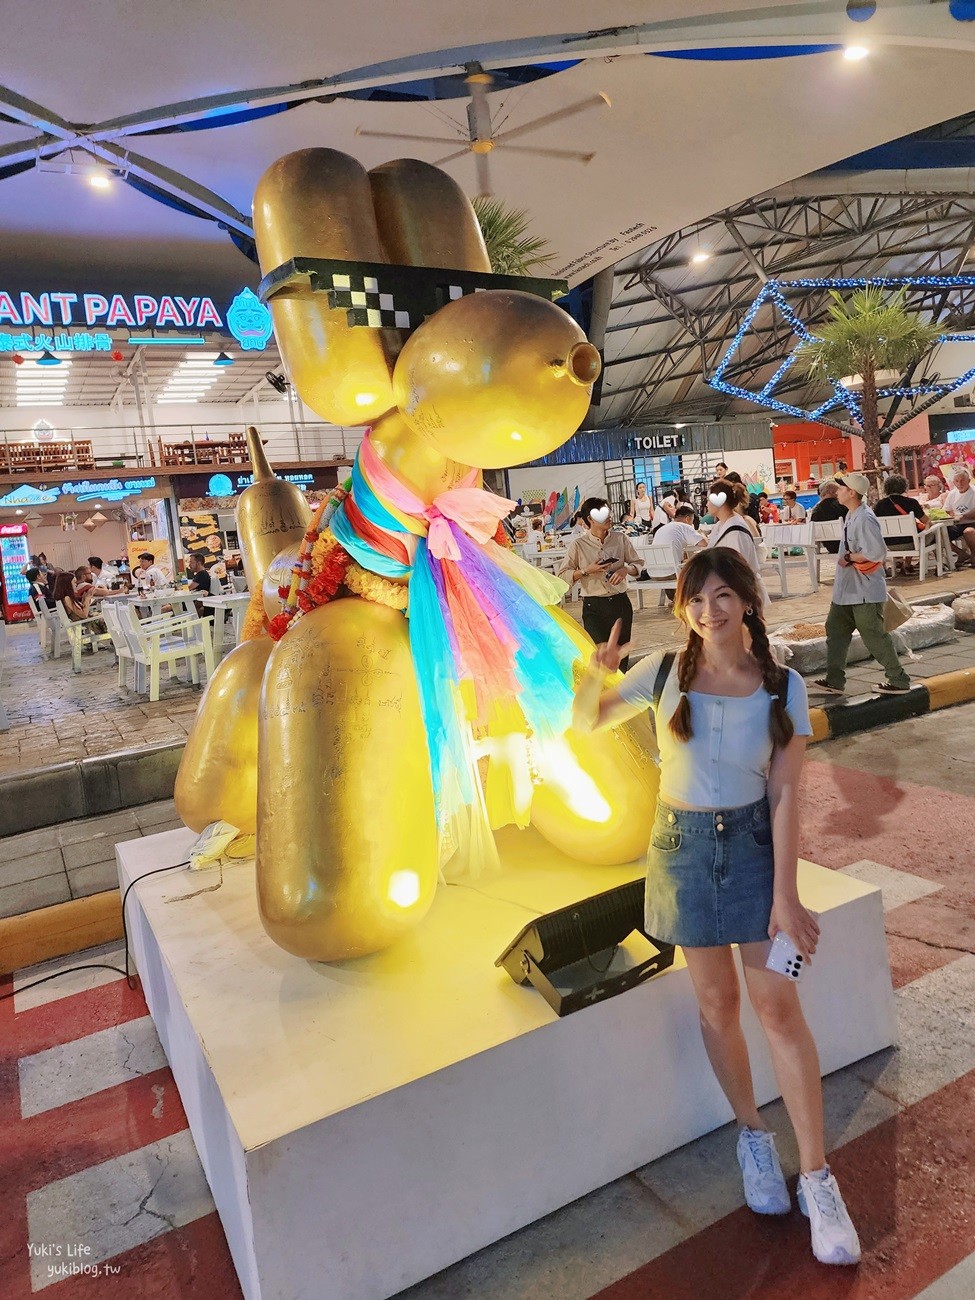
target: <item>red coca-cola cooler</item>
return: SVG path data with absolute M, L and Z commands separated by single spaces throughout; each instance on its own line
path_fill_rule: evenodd
M 29 621 L 32 615 L 28 604 L 29 582 L 21 571 L 28 565 L 30 556 L 27 538 L 28 528 L 27 524 L 0 524 L 0 602 L 5 622 L 10 623 Z

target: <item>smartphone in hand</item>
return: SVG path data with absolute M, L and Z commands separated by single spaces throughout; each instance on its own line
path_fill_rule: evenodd
M 794 982 L 798 982 L 807 964 L 792 938 L 781 930 L 771 943 L 765 967 L 790 979 Z

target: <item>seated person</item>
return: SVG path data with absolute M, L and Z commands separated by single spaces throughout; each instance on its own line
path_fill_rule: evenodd
M 943 507 L 952 519 L 947 528 L 949 540 L 956 557 L 956 568 L 969 564 L 975 567 L 975 491 L 969 471 L 963 466 L 958 466 L 952 476 L 953 487 L 946 495 Z
M 211 595 L 211 575 L 199 555 L 193 554 L 187 559 L 188 590 L 207 596 Z M 213 617 L 214 611 L 203 606 L 200 602 L 196 600 L 195 604 L 198 614 L 202 617 Z
M 926 512 L 933 509 L 940 510 L 944 508 L 944 501 L 947 491 L 944 481 L 936 474 L 925 477 L 918 499 Z
M 104 563 L 100 557 L 94 556 L 88 558 L 88 566 L 92 574 L 92 582 L 95 595 L 100 596 L 111 592 L 113 582 L 117 581 L 119 575 L 118 571 L 113 565 Z
M 683 562 L 686 551 L 707 546 L 706 538 L 693 527 L 695 513 L 691 505 L 679 505 L 676 510 L 674 520 L 658 529 L 653 537 L 652 546 L 654 552 L 663 547 L 669 547 L 674 559 L 674 573 L 678 572 Z M 673 600 L 676 589 L 668 589 L 664 592 L 668 599 Z
M 759 522 L 765 524 L 780 522 L 780 514 L 777 506 L 770 501 L 767 492 L 762 491 L 757 496 L 759 515 Z
M 39 570 L 35 567 L 28 567 L 24 574 L 30 586 L 30 593 L 38 607 L 54 608 L 55 601 Z
M 81 621 L 89 617 L 91 599 L 90 592 L 90 587 L 80 594 L 76 590 L 74 574 L 62 570 L 57 576 L 52 594 L 55 604 L 61 603 L 71 621 Z
M 813 523 L 834 521 L 844 518 L 847 514 L 847 507 L 838 501 L 838 486 L 834 479 L 823 479 L 819 487 L 820 499 L 811 512 L 809 518 Z M 827 551 L 833 554 L 839 553 L 839 541 L 827 541 L 822 543 Z
M 662 526 L 654 535 L 652 545 L 655 552 L 660 546 L 671 546 L 675 559 L 675 573 L 680 566 L 686 550 L 699 548 L 706 545 L 706 539 L 693 527 L 694 513 L 693 507 L 689 505 L 679 505 L 676 510 L 674 520 Z
M 915 517 L 919 532 L 929 525 L 922 505 L 914 498 L 906 495 L 907 483 L 905 478 L 897 474 L 891 474 L 884 481 L 882 497 L 873 508 L 875 515 L 879 517 L 891 517 L 910 514 Z M 903 538 L 895 537 L 885 538 L 889 550 L 895 551 L 908 549 L 913 550 L 913 542 L 909 540 L 909 535 L 905 534 Z M 897 560 L 894 565 L 896 570 L 907 573 L 916 572 L 916 566 L 913 561 Z
M 787 523 L 804 523 L 806 519 L 806 511 L 804 506 L 798 502 L 796 491 L 788 489 L 783 492 L 783 504 L 779 512 L 780 522 Z
M 155 558 L 151 553 L 147 552 L 138 556 L 139 563 L 132 571 L 131 577 L 136 590 L 143 591 L 148 591 L 154 588 L 164 588 L 168 586 L 168 581 L 162 570 L 155 562 Z
M 73 571 L 74 593 L 79 599 L 88 596 L 88 604 L 94 598 L 93 591 L 94 584 L 92 572 L 87 565 L 81 565 Z

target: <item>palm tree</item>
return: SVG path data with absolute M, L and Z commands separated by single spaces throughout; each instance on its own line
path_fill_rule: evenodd
M 820 375 L 832 381 L 856 374 L 862 381 L 861 408 L 861 426 L 865 449 L 865 472 L 878 471 L 881 466 L 880 430 L 878 413 L 877 378 L 879 372 L 894 371 L 898 378 L 922 357 L 941 335 L 943 331 L 933 323 L 925 323 L 905 308 L 906 286 L 888 297 L 879 286 L 867 286 L 856 291 L 847 303 L 837 291 L 832 291 L 829 319 L 798 351 L 798 363 L 809 375 Z
M 527 276 L 533 274 L 532 268 L 544 265 L 552 260 L 552 253 L 548 251 L 548 240 L 526 234 L 531 220 L 525 211 L 508 208 L 500 199 L 480 196 L 473 200 L 474 210 L 481 228 L 493 272 L 498 275 Z

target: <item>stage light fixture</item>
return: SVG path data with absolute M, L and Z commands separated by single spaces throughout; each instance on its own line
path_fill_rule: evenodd
M 39 366 L 57 366 L 62 364 L 60 359 L 56 357 L 53 353 L 45 349 L 35 363 Z

